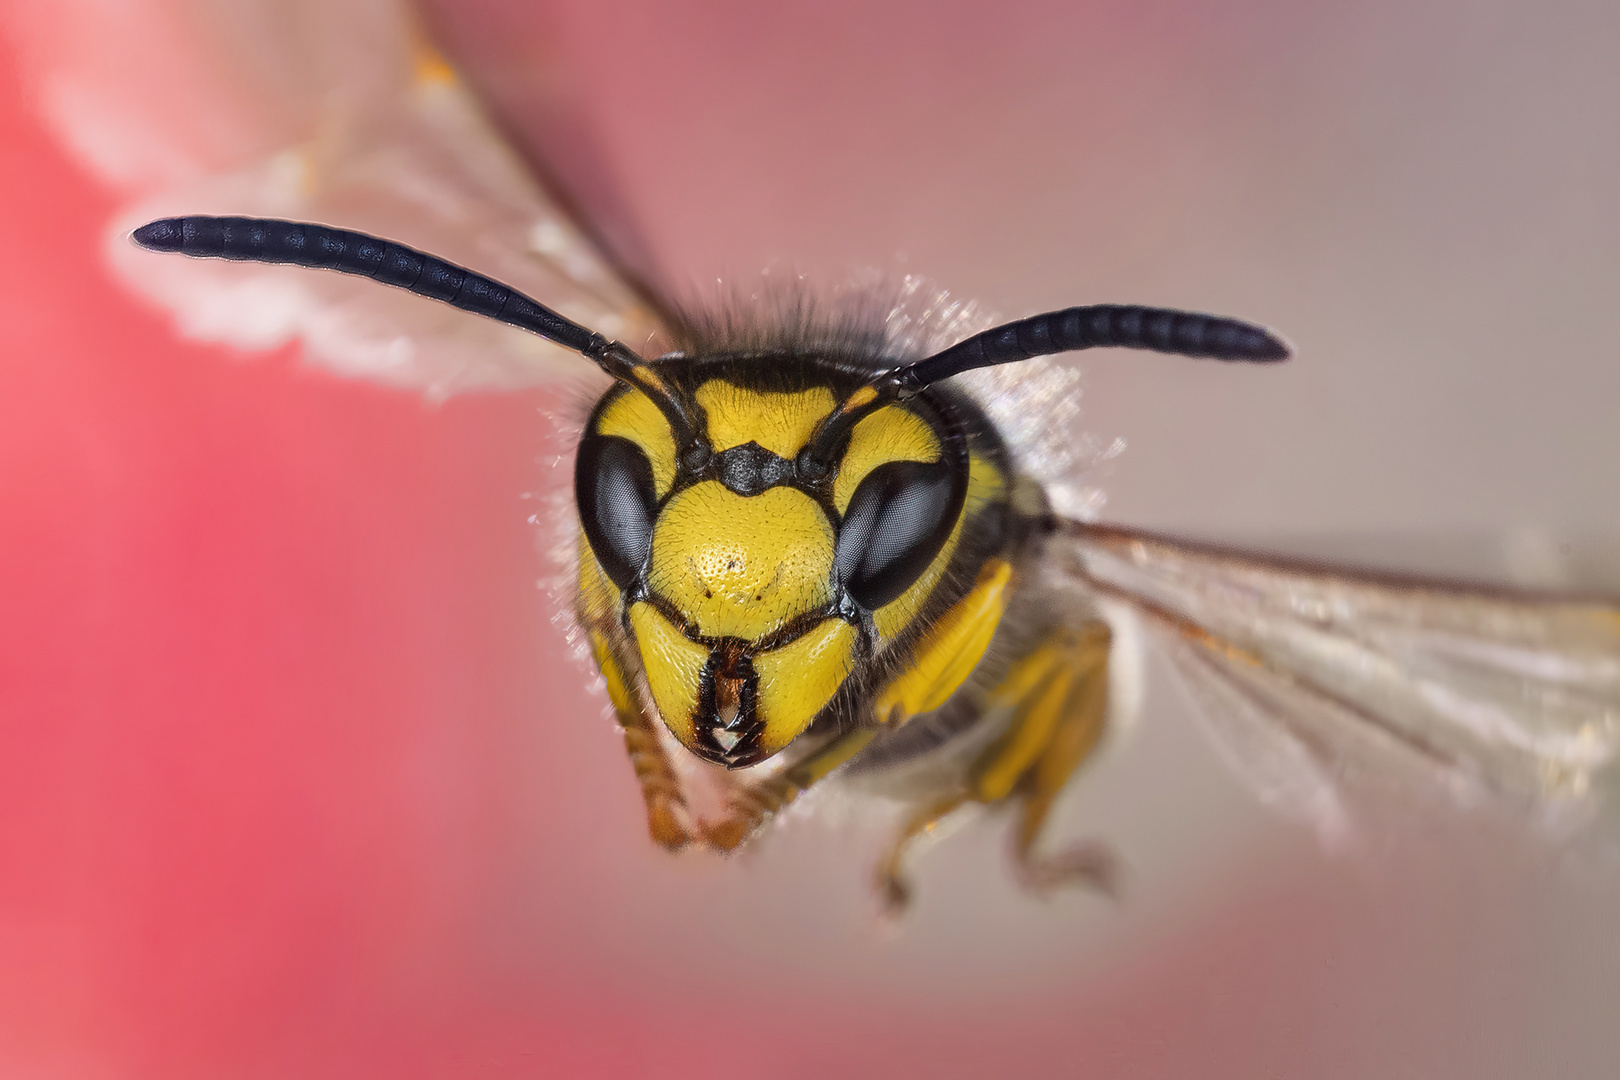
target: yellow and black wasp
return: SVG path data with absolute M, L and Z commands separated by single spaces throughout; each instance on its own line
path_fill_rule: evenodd
M 1539 802 L 1585 792 L 1590 772 L 1611 754 L 1620 717 L 1620 613 L 1608 605 L 1487 594 L 1293 567 L 1058 516 L 986 411 L 953 377 L 1048 354 L 1112 345 L 1249 363 L 1286 360 L 1290 349 L 1268 330 L 1227 318 L 1135 306 L 1078 307 L 1006 323 L 924 356 L 896 355 L 859 322 L 753 327 L 695 320 L 669 328 L 677 347 L 651 360 L 486 276 L 394 242 L 321 225 L 246 217 L 185 217 L 156 220 L 133 232 L 146 249 L 359 274 L 537 334 L 593 361 L 614 380 L 589 414 L 573 472 L 579 518 L 577 616 L 604 677 L 659 845 L 735 849 L 796 796 L 836 770 L 892 779 L 912 810 L 879 870 L 886 897 L 904 901 L 901 855 L 910 840 L 965 803 L 1014 804 L 1016 862 L 1033 886 L 1075 878 L 1110 887 L 1111 857 L 1097 844 L 1045 855 L 1036 844 L 1053 802 L 1108 726 L 1113 604 L 1164 628 L 1206 680 L 1211 706 L 1239 717 L 1265 717 L 1323 764 L 1345 758 L 1343 718 L 1429 767 Z M 685 752 L 724 772 L 726 797 L 715 812 L 696 810 L 672 756 Z
M 910 841 L 969 803 L 1013 808 L 1016 863 L 1032 885 L 1074 878 L 1108 886 L 1112 861 L 1099 843 L 1052 852 L 1037 840 L 1057 794 L 1131 708 L 1139 629 L 1151 633 L 1195 692 L 1225 756 L 1261 795 L 1332 833 L 1348 823 L 1340 788 L 1349 774 L 1413 776 L 1446 792 L 1485 790 L 1540 820 L 1588 814 L 1620 748 L 1620 609 L 1613 604 L 1387 578 L 1220 549 L 1092 522 L 1062 492 L 1065 394 L 1026 357 L 1111 344 L 1261 363 L 1285 357 L 1282 341 L 1243 322 L 1136 307 L 1084 307 L 985 329 L 930 293 L 931 322 L 901 304 L 809 309 L 767 302 L 736 317 L 668 317 L 541 186 L 401 5 L 275 5 L 284 36 L 264 36 L 255 5 L 223 5 L 215 15 L 250 66 L 297 73 L 274 83 L 273 110 L 236 117 L 252 154 L 228 152 L 156 108 L 118 113 L 119 148 L 159 147 L 162 179 L 116 225 L 108 259 L 129 287 L 175 312 L 186 335 L 255 348 L 298 338 L 311 359 L 343 374 L 444 395 L 542 385 L 590 360 L 609 375 L 577 444 L 571 590 L 580 633 L 601 670 L 659 844 L 737 848 L 798 794 L 831 775 L 899 801 L 903 817 L 879 870 L 886 896 L 903 899 L 902 856 Z M 233 266 L 153 255 L 126 241 L 134 233 L 144 246 L 237 260 Z M 335 66 L 319 62 L 332 40 L 364 41 Z M 285 218 L 339 222 L 411 243 L 401 244 Z M 400 286 L 489 318 L 479 319 L 352 275 Z M 287 262 L 353 272 L 314 275 L 262 262 Z M 73 136 L 87 146 L 113 128 L 101 123 Z M 252 217 L 175 218 L 207 211 Z

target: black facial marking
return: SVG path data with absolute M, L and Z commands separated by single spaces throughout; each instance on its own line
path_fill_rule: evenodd
M 680 464 L 683 471 L 695 474 L 701 473 L 709 468 L 712 457 L 712 452 L 708 443 L 700 437 L 694 440 L 683 453 L 680 460 Z
M 932 562 L 949 538 L 965 497 L 965 484 L 958 482 L 948 461 L 932 463 L 890 462 L 875 469 L 859 484 L 840 525 L 835 552 L 835 568 L 851 599 L 870 612 L 899 598 Z
M 766 756 L 760 743 L 765 727 L 757 714 L 757 677 L 750 657 L 742 651 L 745 643 L 732 639 L 722 642 L 712 650 L 699 677 L 698 700 L 694 720 L 695 742 L 693 749 L 699 756 L 729 769 L 742 768 L 758 763 Z
M 794 462 L 783 458 L 751 441 L 742 445 L 729 448 L 713 458 L 716 478 L 729 490 L 741 496 L 755 496 L 773 486 L 791 482 L 795 476 Z
M 629 589 L 641 574 L 651 543 L 656 497 L 651 465 L 640 448 L 628 440 L 614 436 L 588 435 L 581 443 L 576 460 L 576 497 L 586 538 L 610 579 L 622 590 Z

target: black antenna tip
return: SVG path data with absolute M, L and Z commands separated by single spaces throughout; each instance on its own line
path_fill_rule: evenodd
M 1247 358 L 1258 362 L 1276 362 L 1290 360 L 1294 354 L 1292 346 L 1284 339 L 1268 329 L 1258 328 L 1258 340 Z
M 134 242 L 146 249 L 162 251 L 180 251 L 184 242 L 183 218 L 167 218 L 154 221 L 135 229 L 131 235 Z

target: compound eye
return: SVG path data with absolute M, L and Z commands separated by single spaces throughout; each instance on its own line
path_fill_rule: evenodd
M 904 461 L 887 463 L 873 470 L 857 487 L 840 526 L 835 552 L 835 566 L 848 595 L 866 611 L 875 611 L 901 596 L 931 564 L 951 534 L 965 496 L 965 484 L 957 484 L 949 462 L 924 463 Z
M 607 575 L 623 591 L 640 576 L 650 546 L 656 498 L 652 468 L 644 452 L 629 440 L 611 436 L 590 436 L 582 441 L 576 460 L 576 498 L 586 537 Z

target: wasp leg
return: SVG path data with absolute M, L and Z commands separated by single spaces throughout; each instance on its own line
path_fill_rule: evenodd
M 1113 896 L 1117 886 L 1117 859 L 1105 845 L 1087 842 L 1049 856 L 1036 852 L 1036 842 L 1053 803 L 1077 768 L 1096 747 L 1104 729 L 1107 709 L 1108 660 L 1111 636 L 1106 625 L 1094 621 L 1077 630 L 1062 628 L 1014 665 L 1005 680 L 990 693 L 991 703 L 1013 707 L 1015 716 L 1007 733 L 987 750 L 973 769 L 973 797 L 990 804 L 1016 796 L 1019 801 L 1019 819 L 1013 838 L 1014 853 L 1023 883 L 1038 892 L 1060 884 L 1082 882 Z
M 605 636 L 593 630 L 589 634 L 592 651 L 606 681 L 609 697 L 624 735 L 626 750 L 638 779 L 646 806 L 649 834 L 656 843 L 671 851 L 679 850 L 693 840 L 692 832 L 687 824 L 687 809 L 680 783 L 651 718 L 637 703 L 624 676 L 624 668 Z
M 757 783 L 737 786 L 728 795 L 726 815 L 718 821 L 701 823 L 700 829 L 705 841 L 718 850 L 729 851 L 738 847 L 768 819 L 829 773 L 864 749 L 877 734 L 877 729 L 863 728 L 837 735 L 798 761 L 772 776 Z
M 967 789 L 959 789 L 918 809 L 895 837 L 888 851 L 876 869 L 875 882 L 885 907 L 890 914 L 897 915 L 909 906 L 912 892 L 910 884 L 900 867 L 904 856 L 914 840 L 934 829 L 940 821 L 974 797 Z
M 1022 884 L 1036 892 L 1078 880 L 1111 895 L 1115 892 L 1116 859 L 1104 844 L 1081 844 L 1050 857 L 1036 853 L 1035 843 L 1053 802 L 1075 770 L 1097 744 L 1104 727 L 1107 702 L 1107 668 L 1110 634 L 1104 623 L 1090 623 L 1078 630 L 1059 627 L 1013 664 L 1001 681 L 984 694 L 983 711 L 1008 710 L 1012 715 L 1008 730 L 971 766 L 966 784 L 923 804 L 900 830 L 876 872 L 876 884 L 887 909 L 897 913 L 909 902 L 910 890 L 901 866 L 912 843 L 967 802 L 994 804 L 1017 798 L 1019 815 L 1013 848 Z

